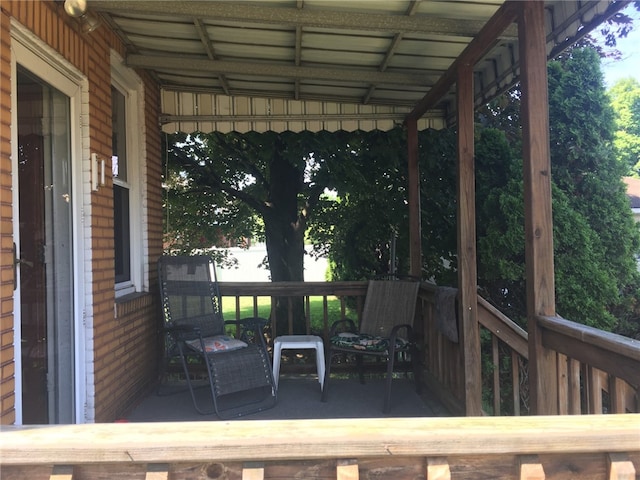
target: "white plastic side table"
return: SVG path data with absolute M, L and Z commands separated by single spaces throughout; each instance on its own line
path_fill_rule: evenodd
M 315 349 L 316 353 L 316 359 L 318 380 L 322 390 L 323 386 L 325 371 L 325 365 L 323 341 L 321 337 L 312 335 L 286 335 L 276 337 L 274 341 L 273 366 L 273 375 L 276 388 L 278 384 L 281 355 L 281 351 L 285 349 Z

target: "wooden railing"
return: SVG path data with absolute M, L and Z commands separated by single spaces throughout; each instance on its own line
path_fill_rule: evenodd
M 640 412 L 638 401 L 640 382 L 640 342 L 635 340 L 569 321 L 559 317 L 538 317 L 537 321 L 542 330 L 542 345 L 557 354 L 558 402 L 559 413 L 566 414 L 621 413 Z
M 506 417 L 379 419 L 374 422 L 368 419 L 215 422 L 63 425 L 57 426 L 3 427 L 0 431 L 0 464 L 3 479 L 29 479 L 84 480 L 124 478 L 155 480 L 184 479 L 326 479 L 349 480 L 380 478 L 399 480 L 496 478 L 503 479 L 565 479 L 618 480 L 635 479 L 640 469 L 640 415 L 530 417 Z
M 486 355 L 490 368 L 483 368 L 483 385 L 487 385 L 483 392 L 485 403 L 484 410 L 496 416 L 507 414 L 518 416 L 522 413 L 528 413 L 528 387 L 527 383 L 528 359 L 528 333 L 483 298 L 478 295 L 478 321 L 481 327 L 481 337 L 489 353 Z M 485 338 L 484 331 L 490 338 Z M 484 378 L 487 374 L 491 379 Z
M 526 332 L 485 300 L 478 295 L 478 322 L 481 329 L 481 338 L 484 364 L 481 369 L 483 390 L 484 410 L 488 415 L 519 415 L 527 411 L 527 397 L 526 386 L 528 349 Z M 425 284 L 421 291 L 422 309 L 421 307 L 425 350 L 424 364 L 426 370 L 423 375 L 427 383 L 449 410 L 456 414 L 464 415 L 464 380 L 462 373 L 463 352 L 460 343 L 452 341 L 437 328 L 435 317 L 435 286 Z
M 640 342 L 591 328 L 559 318 L 542 317 L 538 320 L 544 329 L 543 340 L 545 347 L 558 353 L 558 405 L 560 414 L 612 413 L 640 412 L 638 388 L 640 384 Z M 528 338 L 526 332 L 485 300 L 478 295 L 478 321 L 481 334 L 483 361 L 481 382 L 483 386 L 483 411 L 491 416 L 529 414 L 528 384 Z M 234 297 L 237 307 L 241 297 L 252 297 L 256 315 L 258 297 L 304 298 L 307 333 L 311 333 L 311 324 L 321 325 L 321 334 L 326 342 L 331 321 L 346 317 L 348 297 L 356 316 L 360 318 L 366 292 L 366 282 L 332 282 L 232 283 L 220 283 L 222 297 Z M 465 382 L 462 371 L 464 352 L 459 344 L 448 339 L 438 330 L 435 320 L 435 286 L 423 282 L 419 294 L 418 320 L 415 325 L 422 347 L 423 380 L 453 414 L 464 415 Z M 321 319 L 310 319 L 309 314 L 309 302 L 311 297 L 322 297 L 324 306 Z M 331 296 L 338 297 L 341 306 L 338 318 L 330 318 L 326 306 Z M 269 313 L 275 329 L 276 313 L 273 305 Z M 288 325 L 292 326 L 292 318 L 288 317 Z
M 270 319 L 272 331 L 276 331 L 277 316 L 276 305 L 273 299 L 277 297 L 288 299 L 290 306 L 294 299 L 302 298 L 305 306 L 305 325 L 307 334 L 312 333 L 312 320 L 322 325 L 322 336 L 327 337 L 332 321 L 344 319 L 346 315 L 348 298 L 354 298 L 356 317 L 352 320 L 358 320 L 361 314 L 367 287 L 367 282 L 220 282 L 220 292 L 223 297 L 235 297 L 235 318 L 240 318 L 240 298 L 245 297 L 251 297 L 253 305 L 253 315 L 258 317 L 258 298 L 263 297 L 271 297 Z M 324 305 L 321 319 L 312 319 L 310 315 L 310 300 L 314 297 L 321 297 Z M 329 297 L 337 297 L 340 302 L 340 317 L 330 318 L 327 307 Z M 289 329 L 289 334 L 293 332 L 292 308 L 288 308 L 287 322 Z

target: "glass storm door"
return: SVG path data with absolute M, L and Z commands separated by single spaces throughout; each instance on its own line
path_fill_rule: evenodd
M 17 82 L 19 239 L 16 254 L 16 264 L 20 271 L 20 282 L 19 286 L 21 333 L 22 419 L 24 424 L 74 423 L 74 327 L 72 261 L 72 213 L 70 135 L 70 99 L 24 69 L 18 68 Z

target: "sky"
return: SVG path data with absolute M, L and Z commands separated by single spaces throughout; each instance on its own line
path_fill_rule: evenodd
M 622 59 L 616 61 L 608 59 L 603 59 L 601 64 L 605 77 L 605 83 L 608 88 L 612 86 L 616 81 L 622 78 L 633 77 L 640 81 L 640 13 L 630 5 L 622 11 L 634 19 L 633 26 L 634 28 L 626 38 L 618 39 L 617 43 L 618 47 L 622 54 Z

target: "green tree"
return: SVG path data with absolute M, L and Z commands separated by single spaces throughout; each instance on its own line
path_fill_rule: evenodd
M 316 250 L 331 259 L 332 280 L 350 280 L 367 279 L 378 274 L 388 273 L 392 270 L 402 273 L 407 273 L 407 245 L 408 215 L 406 190 L 407 186 L 406 138 L 401 127 L 388 132 L 354 132 L 349 135 L 349 161 L 334 164 L 331 169 L 325 172 L 334 194 L 333 198 L 326 198 L 316 216 L 309 234 Z M 395 260 L 390 257 L 395 242 L 397 254 Z
M 338 143 L 329 141 L 327 132 L 315 134 L 308 132 L 297 134 L 290 132 L 278 134 L 273 132 L 240 134 L 235 132 L 226 134 L 175 135 L 169 143 L 168 174 L 165 184 L 170 216 L 173 220 L 170 239 L 184 251 L 191 251 L 219 242 L 222 237 L 236 241 L 244 237 L 264 236 L 266 242 L 268 261 L 272 281 L 303 281 L 304 240 L 308 219 L 325 188 L 322 182 L 320 165 L 347 150 L 343 148 L 332 148 Z M 294 307 L 294 333 L 304 333 L 304 316 L 302 302 Z M 287 327 L 287 316 L 283 313 L 285 307 L 279 299 L 277 303 L 278 332 L 283 332 Z
M 629 168 L 629 173 L 640 177 L 640 83 L 635 79 L 630 77 L 618 81 L 609 89 L 608 93 L 611 98 L 611 104 L 615 112 L 616 118 L 616 128 L 614 140 L 614 144 L 620 161 Z
M 629 318 L 628 308 L 633 308 L 628 296 L 638 293 L 633 289 L 638 277 L 634 259 L 640 248 L 638 229 L 633 223 L 621 178 L 625 168 L 617 161 L 613 147 L 613 116 L 604 87 L 597 54 L 589 48 L 574 50 L 560 61 L 549 62 L 550 131 L 553 192 L 554 239 L 557 304 L 559 314 L 576 321 L 608 330 L 613 329 L 622 317 Z M 493 301 L 515 319 L 524 318 L 525 310 L 522 167 L 519 155 L 511 151 L 506 135 L 485 130 L 480 131 L 476 146 L 479 282 Z

